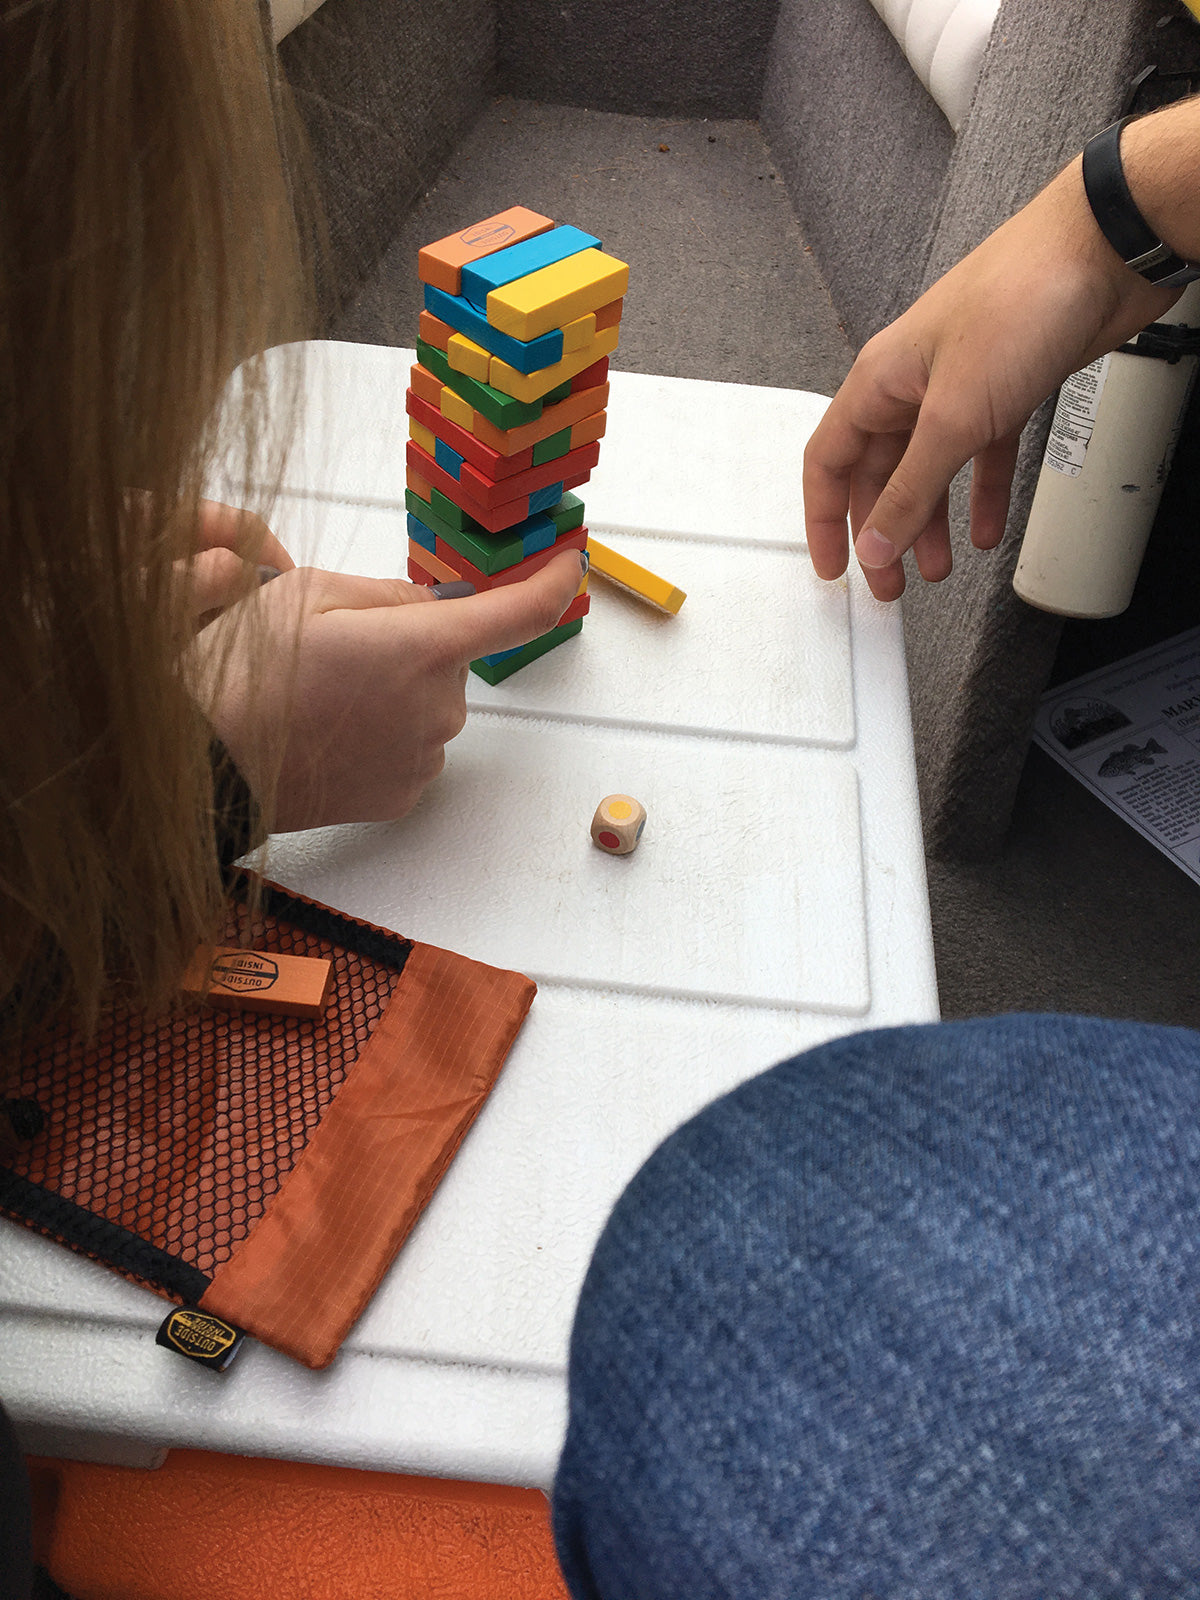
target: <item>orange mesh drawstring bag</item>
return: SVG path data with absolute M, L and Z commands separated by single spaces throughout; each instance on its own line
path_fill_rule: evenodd
M 315 1369 L 328 1364 L 403 1243 L 494 1083 L 537 990 L 529 978 L 401 937 L 265 883 L 250 914 L 245 876 L 238 883 L 222 943 L 267 952 L 332 959 L 334 981 L 322 1016 L 302 1018 L 193 1006 L 162 1017 L 115 1011 L 87 1048 L 65 1029 L 24 1048 L 8 1107 L 19 1141 L 0 1161 L 0 1210 L 188 1308 L 165 1322 L 159 1341 L 223 1368 L 244 1331 Z

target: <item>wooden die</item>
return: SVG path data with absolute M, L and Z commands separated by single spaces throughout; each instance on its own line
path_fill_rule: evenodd
M 592 840 L 598 847 L 610 854 L 630 854 L 638 845 L 645 825 L 647 814 L 640 802 L 628 795 L 614 794 L 606 797 L 601 801 L 593 817 L 590 831 Z

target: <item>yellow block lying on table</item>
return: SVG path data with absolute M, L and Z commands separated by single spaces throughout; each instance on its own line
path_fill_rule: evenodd
M 659 609 L 673 615 L 678 613 L 686 597 L 686 593 L 666 580 L 622 556 L 610 548 L 589 537 L 587 548 L 590 562 L 590 570 Z

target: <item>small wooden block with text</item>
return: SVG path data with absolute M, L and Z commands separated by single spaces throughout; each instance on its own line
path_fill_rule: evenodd
M 183 991 L 215 1007 L 314 1019 L 324 1013 L 332 985 L 333 962 L 328 959 L 250 950 L 236 947 L 214 949 L 205 947 L 195 953 L 182 982 Z

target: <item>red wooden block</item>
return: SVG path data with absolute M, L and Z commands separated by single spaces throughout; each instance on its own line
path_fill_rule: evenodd
M 436 405 L 431 405 L 411 389 L 406 392 L 406 411 L 495 482 L 527 469 L 534 463 L 532 446 L 512 456 L 504 456 L 467 431 L 443 416 Z
M 512 566 L 496 578 L 487 578 L 454 550 L 453 554 L 463 571 L 448 565 L 443 571 L 442 561 L 434 560 L 430 565 L 438 566 L 438 574 L 428 572 L 416 555 L 408 556 L 408 581 L 432 589 L 433 585 L 460 579 L 474 583 L 477 588 L 498 587 L 501 580 L 514 584 L 532 576 L 562 549 L 582 549 L 582 544 L 570 544 L 563 538 L 550 550 L 540 550 L 518 566 Z M 592 608 L 592 598 L 588 593 L 575 596 L 554 626 L 558 627 L 587 615 Z M 418 546 L 422 560 L 429 560 L 429 551 Z
M 465 492 L 463 485 L 440 467 L 433 458 L 410 438 L 407 442 L 406 457 L 409 471 L 427 484 L 435 486 L 484 528 L 498 533 L 529 516 L 529 492 L 495 507 L 489 507 Z M 590 475 L 590 469 L 563 479 L 563 490 L 572 489 L 585 482 Z M 427 491 L 421 498 L 430 499 Z
M 590 442 L 555 459 L 530 468 L 512 477 L 494 481 L 466 460 L 461 470 L 460 484 L 473 498 L 490 507 L 511 499 L 514 491 L 528 495 L 581 472 L 588 476 L 598 462 L 600 449 L 599 442 Z
M 590 596 L 587 592 L 576 596 L 567 610 L 562 616 L 556 626 L 561 626 L 587 615 L 590 609 Z
M 572 380 L 571 389 L 572 393 L 602 384 L 607 380 L 610 359 L 606 356 L 579 374 Z

